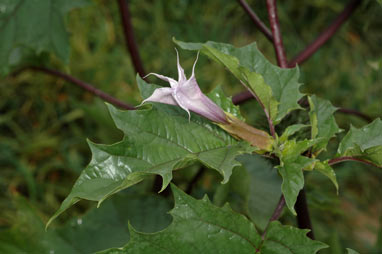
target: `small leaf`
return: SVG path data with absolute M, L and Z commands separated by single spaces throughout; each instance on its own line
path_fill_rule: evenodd
M 312 139 L 318 138 L 322 139 L 314 146 L 313 145 L 312 154 L 318 155 L 321 151 L 326 150 L 326 147 L 330 139 L 335 136 L 335 134 L 341 131 L 336 122 L 334 117 L 334 113 L 337 109 L 327 100 L 322 99 L 317 97 L 315 95 L 308 97 L 310 108 L 309 117 L 310 115 L 310 120 L 312 128 Z
M 279 123 L 283 118 L 287 114 L 293 110 L 302 108 L 296 103 L 303 95 L 299 92 L 300 83 L 298 83 L 299 73 L 298 68 L 286 69 L 279 68 L 268 61 L 257 48 L 256 43 L 253 43 L 241 48 L 236 48 L 229 44 L 219 43 L 209 41 L 205 43 L 187 43 L 173 39 L 175 43 L 184 49 L 191 50 L 199 50 L 213 60 L 222 64 L 230 70 L 234 76 L 246 84 L 260 100 L 263 107 L 267 112 L 275 124 Z
M 65 26 L 64 18 L 68 11 L 74 8 L 83 6 L 89 1 L 80 0 L 58 0 L 54 1 L 50 0 L 16 0 L 10 1 L 4 0 L 0 0 L 0 5 L 3 11 L 0 15 L 0 73 L 6 74 L 9 70 L 10 66 L 17 62 L 21 61 L 23 56 L 18 56 L 17 60 L 13 59 L 15 54 L 21 54 L 23 49 L 27 49 L 31 50 L 37 55 L 43 52 L 51 52 L 55 54 L 60 58 L 66 62 L 69 60 L 69 52 L 70 48 L 69 41 L 69 36 Z
M 93 156 L 90 163 L 77 180 L 70 193 L 49 221 L 48 225 L 56 217 L 81 199 L 96 201 L 100 203 L 110 196 L 141 181 L 149 175 L 156 174 L 163 178 L 162 190 L 168 185 L 172 178 L 172 171 L 186 166 L 193 162 L 198 161 L 222 174 L 223 178 L 222 183 L 228 182 L 232 169 L 241 164 L 234 159 L 239 155 L 245 153 L 250 153 L 255 149 L 247 143 L 237 141 L 223 130 L 214 124 L 197 115 L 192 114 L 190 122 L 187 114 L 177 107 L 163 104 L 155 104 L 152 108 L 147 110 L 121 111 L 110 105 L 108 107 L 116 126 L 124 132 L 125 136 L 122 141 L 111 145 L 89 143 Z M 141 79 L 137 79 L 142 89 L 155 89 Z
M 205 254 L 214 253 L 228 254 L 235 253 L 258 253 L 265 254 L 280 253 L 313 254 L 327 246 L 320 242 L 311 240 L 306 236 L 307 230 L 302 230 L 288 226 L 283 226 L 278 222 L 272 222 L 269 227 L 269 230 L 264 240 L 262 240 L 254 225 L 245 217 L 232 211 L 228 206 L 219 208 L 211 204 L 207 197 L 201 200 L 197 200 L 187 195 L 172 184 L 172 190 L 174 194 L 175 204 L 174 208 L 170 213 L 173 218 L 173 223 L 166 229 L 154 234 L 145 234 L 136 231 L 130 226 L 131 236 L 130 240 L 126 246 L 122 248 L 106 250 L 100 253 L 106 254 L 117 253 L 121 254 L 134 253 L 179 253 L 186 254 L 201 253 Z
M 299 156 L 295 161 L 284 162 L 284 166 L 279 166 L 278 170 L 283 179 L 282 187 L 281 187 L 287 206 L 292 213 L 296 216 L 296 212 L 294 208 L 295 202 L 296 204 L 297 197 L 300 191 L 304 186 L 304 180 L 303 169 L 312 165 L 316 160 L 303 156 Z
M 346 248 L 347 252 L 347 254 L 360 254 L 358 252 L 352 249 L 348 248 Z
M 315 167 L 314 169 L 326 176 L 331 180 L 335 187 L 338 195 L 338 191 L 339 187 L 336 179 L 336 175 L 332 167 L 328 164 L 328 160 L 323 162 L 318 161 L 315 163 Z
M 376 119 L 371 123 L 363 127 L 358 129 L 352 126 L 349 131 L 342 140 L 339 145 L 337 153 L 338 157 L 344 156 L 348 156 L 363 159 L 368 161 L 382 168 L 382 123 L 381 119 Z
M 293 135 L 297 132 L 301 130 L 303 128 L 309 127 L 310 125 L 299 124 L 295 124 L 287 127 L 279 139 L 281 143 L 283 143 L 288 140 L 289 137 Z
M 281 151 L 278 155 L 281 162 L 280 166 L 277 167 L 279 172 L 283 179 L 282 187 L 282 192 L 284 196 L 287 206 L 294 215 L 297 215 L 294 206 L 298 195 L 300 191 L 304 186 L 304 179 L 303 170 L 306 169 L 308 170 L 313 168 L 317 160 L 300 155 L 305 151 L 312 146 L 317 143 L 317 140 L 305 140 L 297 142 L 294 140 L 290 140 L 281 145 L 283 146 Z

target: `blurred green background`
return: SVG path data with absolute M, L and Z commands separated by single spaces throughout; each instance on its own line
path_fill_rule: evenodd
M 74 85 L 57 78 L 33 71 L 25 71 L 0 79 L 0 231 L 31 223 L 25 211 L 28 205 L 44 223 L 52 215 L 69 192 L 75 180 L 92 157 L 85 139 L 103 143 L 112 143 L 121 139 L 122 133 L 116 129 L 102 101 L 98 98 Z M 230 43 L 238 47 L 256 41 L 260 50 L 271 62 L 276 63 L 273 46 L 256 28 L 237 1 L 231 0 L 202 1 L 198 0 L 130 0 L 129 5 L 137 43 L 146 72 L 155 72 L 176 78 L 176 56 L 172 37 L 189 42 L 203 42 L 208 40 Z M 329 42 L 300 67 L 303 92 L 316 94 L 331 101 L 335 106 L 355 109 L 374 117 L 382 117 L 382 7 L 376 0 L 364 1 L 353 15 Z M 382 170 L 354 163 L 345 163 L 335 167 L 341 190 L 338 197 L 330 182 L 314 174 L 308 174 L 306 179 L 308 196 L 316 237 L 332 246 L 326 253 L 341 253 L 346 246 L 364 253 L 382 253 L 382 230 Z M 136 74 L 127 52 L 116 1 L 94 0 L 86 7 L 71 11 L 66 20 L 70 33 L 71 53 L 70 62 L 67 66 L 53 56 L 47 56 L 48 66 L 65 72 L 87 82 L 125 102 L 137 105 L 141 100 L 135 80 Z M 307 1 L 298 0 L 294 1 L 278 1 L 279 17 L 287 56 L 290 60 L 329 25 L 348 2 L 343 0 L 321 0 Z M 218 85 L 222 85 L 227 95 L 232 95 L 243 90 L 239 83 L 222 67 L 201 56 L 196 68 L 196 74 L 202 90 L 206 92 Z M 198 197 L 203 193 L 213 193 L 221 178 L 209 171 L 201 179 L 193 192 Z M 93 204 L 82 202 L 60 217 L 57 227 L 74 216 L 86 213 Z M 254 102 L 244 103 L 242 109 L 249 122 L 261 125 L 261 117 L 257 116 L 258 110 Z M 356 117 L 337 113 L 339 126 L 347 131 L 351 123 L 358 127 L 367 123 Z M 268 25 L 265 1 L 247 1 L 263 21 Z M 180 51 L 181 62 L 189 76 L 195 57 L 195 53 Z M 181 187 L 191 177 L 179 170 L 175 175 L 175 179 Z M 295 223 L 291 215 L 285 215 L 284 222 Z M 148 189 L 151 181 L 136 188 Z M 165 84 L 151 77 L 150 82 Z M 337 144 L 335 139 L 332 145 L 334 150 Z

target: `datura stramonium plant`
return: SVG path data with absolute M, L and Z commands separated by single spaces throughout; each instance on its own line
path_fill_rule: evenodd
M 257 148 L 261 151 L 270 151 L 272 147 L 273 141 L 272 137 L 267 133 L 252 127 L 231 114 L 224 111 L 209 98 L 203 94 L 198 85 L 195 76 L 195 66 L 198 59 L 199 51 L 192 69 L 192 75 L 188 80 L 186 77 L 184 71 L 179 62 L 179 55 L 176 49 L 177 57 L 178 81 L 175 80 L 169 77 L 154 73 L 150 73 L 146 76 L 153 75 L 169 83 L 170 87 L 157 88 L 152 95 L 143 101 L 141 105 L 147 102 L 156 102 L 178 106 L 187 112 L 190 120 L 190 111 L 194 112 L 210 120 L 225 130 L 236 138 L 245 140 Z

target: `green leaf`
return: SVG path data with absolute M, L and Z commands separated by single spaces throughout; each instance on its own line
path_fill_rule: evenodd
M 75 217 L 62 226 L 54 229 L 44 230 L 44 224 L 36 211 L 34 211 L 26 201 L 18 205 L 17 223 L 9 230 L 0 232 L 0 253 L 37 253 L 72 254 L 91 253 L 108 248 L 119 246 L 123 246 L 129 238 L 128 222 L 141 231 L 148 233 L 155 232 L 163 229 L 170 224 L 171 218 L 167 213 L 170 208 L 170 202 L 157 195 L 150 195 L 134 193 L 120 194 L 105 202 L 101 208 L 92 208 L 85 216 Z
M 382 121 L 378 118 L 371 123 L 363 127 L 358 129 L 352 126 L 349 131 L 342 140 L 339 145 L 337 153 L 338 157 L 344 156 L 348 156 L 357 158 L 365 160 L 370 162 L 382 168 Z
M 311 125 L 297 124 L 293 124 L 295 125 L 291 125 L 286 128 L 283 133 L 280 137 L 279 141 L 282 143 L 286 142 L 287 141 L 289 137 L 293 135 L 299 131 L 303 128 L 309 127 Z
M 348 248 L 346 248 L 347 252 L 347 254 L 360 254 L 358 252 L 352 249 Z
M 319 250 L 327 246 L 320 242 L 311 240 L 306 236 L 307 230 L 302 230 L 288 226 L 283 226 L 278 222 L 272 222 L 269 227 L 269 230 L 264 240 L 262 240 L 254 225 L 245 217 L 232 211 L 227 204 L 224 208 L 219 208 L 211 204 L 207 197 L 201 200 L 197 200 L 187 195 L 172 184 L 172 190 L 174 194 L 175 203 L 175 207 L 170 213 L 173 218 L 173 222 L 169 227 L 162 231 L 154 234 L 146 234 L 138 232 L 131 227 L 131 236 L 130 240 L 126 246 L 122 248 L 106 250 L 103 254 L 118 253 L 180 253 L 184 254 L 193 253 L 230 253 L 258 253 L 262 254 L 283 253 L 308 254 L 315 253 Z
M 278 174 L 277 171 L 270 162 L 258 155 L 252 154 L 254 155 L 243 155 L 237 158 L 241 162 L 248 173 L 249 187 L 247 192 L 248 198 L 247 196 L 248 215 L 258 228 L 264 230 L 281 196 L 281 179 Z
M 233 115 L 239 119 L 243 121 L 245 121 L 244 117 L 241 115 L 240 111 L 240 107 L 233 104 L 232 101 L 231 97 L 227 97 L 224 93 L 221 87 L 222 86 L 218 86 L 213 90 L 206 95 L 224 110 L 224 111 L 229 113 Z
M 313 167 L 316 161 L 315 159 L 310 158 L 300 155 L 310 147 L 316 144 L 317 140 L 305 140 L 297 142 L 294 140 L 289 140 L 282 145 L 282 149 L 278 154 L 281 162 L 280 166 L 277 167 L 279 172 L 283 179 L 283 182 L 281 187 L 287 206 L 292 213 L 296 216 L 296 212 L 294 208 L 298 195 L 300 191 L 304 186 L 304 178 L 303 171 L 304 169 L 309 170 Z
M 286 69 L 279 68 L 268 61 L 257 48 L 256 43 L 253 43 L 241 48 L 236 48 L 230 44 L 218 43 L 209 41 L 205 43 L 188 43 L 180 41 L 174 39 L 174 42 L 182 48 L 189 50 L 199 50 L 213 60 L 222 64 L 230 70 L 234 76 L 246 84 L 251 91 L 259 98 L 263 107 L 275 124 L 279 123 L 283 118 L 287 114 L 293 110 L 302 108 L 296 103 L 303 95 L 299 92 L 300 83 L 298 83 L 299 73 L 298 68 Z
M 310 120 L 312 128 L 311 139 L 320 138 L 320 140 L 314 147 L 313 145 L 312 153 L 316 155 L 322 151 L 325 150 L 328 143 L 331 138 L 335 136 L 335 134 L 341 131 L 336 122 L 334 117 L 334 113 L 337 109 L 327 100 L 319 98 L 314 95 L 308 98 L 310 107 L 309 117 L 310 115 Z
M 314 169 L 326 176 L 331 180 L 335 187 L 338 194 L 338 191 L 339 187 L 336 179 L 336 175 L 333 169 L 328 163 L 329 160 L 323 161 L 325 162 L 318 161 L 315 163 L 315 167 Z
M 118 129 L 122 130 L 125 135 L 122 141 L 112 145 L 106 145 L 89 143 L 93 156 L 90 163 L 77 180 L 70 193 L 50 220 L 48 224 L 60 214 L 81 199 L 96 201 L 100 204 L 103 200 L 116 193 L 143 180 L 146 176 L 154 174 L 160 175 L 163 180 L 162 190 L 166 188 L 172 178 L 172 171 L 184 167 L 192 162 L 199 161 L 205 165 L 218 171 L 223 177 L 222 183 L 227 183 L 234 167 L 241 164 L 234 159 L 237 155 L 251 152 L 255 149 L 247 143 L 237 141 L 222 129 L 196 114 L 192 114 L 190 122 L 186 113 L 177 107 L 168 105 L 156 104 L 150 109 L 145 110 L 121 111 L 108 104 L 110 113 Z M 139 78 L 140 87 L 144 90 L 154 88 Z M 147 91 L 142 91 L 143 96 L 147 96 Z
M 246 215 L 254 222 L 257 228 L 264 230 L 281 196 L 281 179 L 277 171 L 268 160 L 256 154 L 252 154 L 250 155 L 240 155 L 237 159 L 244 166 L 235 168 L 229 182 L 227 184 L 218 186 L 218 187 L 213 197 L 213 204 L 220 206 L 228 202 L 233 209 L 233 210 Z
M 64 17 L 71 9 L 82 6 L 88 2 L 83 0 L 11 0 L 0 0 L 0 6 L 2 6 L 2 11 L 0 15 L 0 73 L 6 74 L 9 70 L 9 67 L 22 60 L 24 49 L 32 50 L 37 55 L 43 52 L 52 52 L 66 62 L 68 62 L 70 49 L 68 32 L 65 27 Z
M 285 226 L 281 225 L 279 221 L 275 221 L 270 224 L 266 236 L 264 240 L 264 244 L 261 250 L 261 254 L 303 254 L 316 253 L 321 249 L 329 247 L 321 242 L 312 240 L 305 235 L 310 231 L 306 229 L 302 230 L 291 226 Z
M 296 204 L 297 197 L 300 191 L 304 186 L 304 180 L 303 169 L 312 165 L 316 161 L 310 158 L 302 156 L 299 156 L 295 161 L 291 162 L 285 162 L 283 167 L 279 167 L 279 172 L 283 179 L 283 182 L 281 187 L 287 206 L 292 213 L 296 216 L 296 212 L 294 208 L 295 202 Z

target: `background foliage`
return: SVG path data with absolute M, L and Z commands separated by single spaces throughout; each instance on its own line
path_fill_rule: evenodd
M 98 143 L 112 143 L 122 139 L 122 133 L 116 129 L 102 101 L 88 93 L 64 81 L 32 71 L 24 71 L 15 75 L 3 76 L 0 81 L 0 163 L 1 170 L 0 185 L 0 247 L 13 241 L 22 247 L 34 242 L 37 236 L 44 235 L 43 225 L 57 209 L 70 190 L 76 178 L 90 160 L 90 152 L 85 138 Z M 193 1 L 189 0 L 149 1 L 131 0 L 129 4 L 136 35 L 145 69 L 170 76 L 176 76 L 173 36 L 184 41 L 219 41 L 241 46 L 256 41 L 259 48 L 270 61 L 275 63 L 273 47 L 254 26 L 236 1 Z M 335 36 L 300 68 L 302 88 L 305 93 L 314 93 L 325 99 L 330 99 L 335 106 L 356 109 L 375 117 L 382 116 L 382 84 L 381 60 L 382 21 L 379 17 L 382 10 L 378 2 L 369 0 L 363 2 L 361 6 Z M 377 253 L 382 247 L 382 208 L 380 200 L 382 172 L 375 168 L 355 163 L 345 163 L 335 167 L 340 189 L 338 197 L 332 184 L 316 173 L 306 174 L 307 194 L 317 239 L 327 242 L 332 248 L 319 253 L 341 253 L 347 245 L 364 253 Z M 141 100 L 135 80 L 135 72 L 125 47 L 117 3 L 103 0 L 93 0 L 83 8 L 71 10 L 65 19 L 69 32 L 71 49 L 68 63 L 52 55 L 44 54 L 30 60 L 47 63 L 51 66 L 88 82 L 124 101 L 138 105 Z M 322 1 L 279 1 L 279 16 L 287 54 L 290 59 L 316 36 L 340 12 L 347 1 Z M 193 196 L 200 198 L 206 193 L 215 204 L 222 205 L 227 199 L 235 210 L 256 212 L 255 201 L 245 195 L 249 191 L 238 188 L 238 184 L 220 185 L 221 177 L 212 170 L 207 170 L 192 190 Z M 222 85 L 225 93 L 231 95 L 243 89 L 231 75 L 219 65 L 202 56 L 196 68 L 199 85 L 205 93 L 218 85 Z M 100 210 L 91 210 L 92 204 L 82 202 L 60 217 L 52 234 L 59 234 L 65 243 L 64 250 L 72 231 L 85 226 L 85 221 Z M 116 229 L 126 233 L 128 218 L 133 225 L 141 225 L 144 232 L 153 232 L 167 225 L 171 219 L 164 214 L 172 207 L 171 195 L 166 192 L 161 194 L 164 204 L 158 212 L 165 219 L 154 228 L 146 228 L 137 214 L 123 220 L 124 228 Z M 263 122 L 259 108 L 254 102 L 249 102 L 240 107 L 250 123 Z M 197 171 L 199 165 L 174 173 L 174 182 L 181 187 L 187 190 L 187 183 Z M 340 128 L 349 129 L 349 120 L 356 127 L 366 124 L 363 120 L 350 116 L 337 114 Z M 188 74 L 195 56 L 193 52 L 181 51 L 181 62 Z M 84 238 L 82 247 L 74 247 L 84 252 L 93 251 L 125 243 L 117 239 L 91 250 L 85 249 L 86 242 L 94 240 Z M 248 1 L 262 19 L 266 20 L 267 13 L 265 3 L 257 1 Z M 130 192 L 145 195 L 151 190 L 152 182 L 147 181 L 133 188 Z M 283 222 L 295 225 L 295 218 L 286 212 Z M 233 176 L 254 173 L 244 169 L 236 168 Z M 113 206 L 112 202 L 119 202 L 117 197 L 100 208 L 105 210 Z M 337 143 L 333 141 L 327 153 L 334 153 Z M 68 219 L 83 214 L 87 215 L 80 224 L 78 219 Z M 31 237 L 27 241 L 19 237 L 23 234 Z M 38 248 L 50 248 L 43 243 Z M 149 206 L 157 207 L 159 205 L 148 202 Z M 128 192 L 120 195 L 132 195 Z M 103 227 L 100 221 L 97 227 Z

